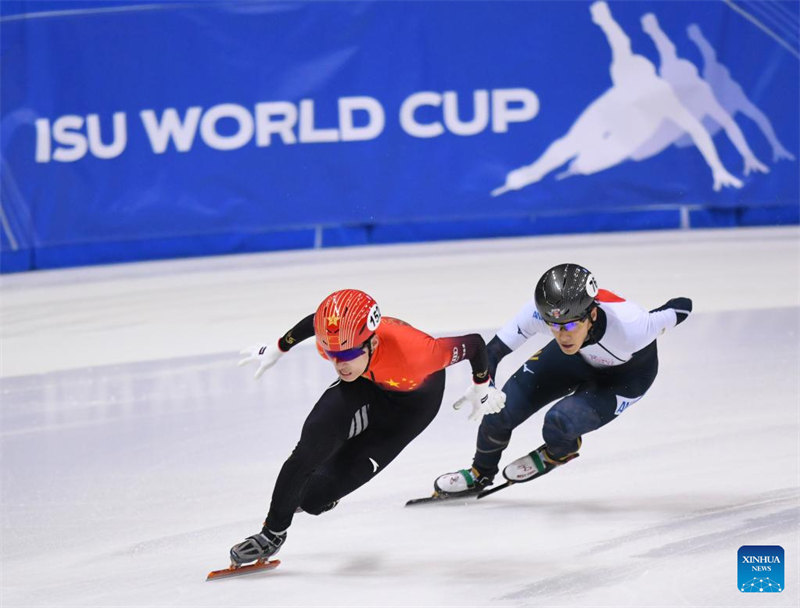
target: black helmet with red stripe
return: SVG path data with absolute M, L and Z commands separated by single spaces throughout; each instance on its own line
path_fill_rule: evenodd
M 536 307 L 539 313 L 546 322 L 560 324 L 582 319 L 587 316 L 594 305 L 598 290 L 597 282 L 589 270 L 577 264 L 567 263 L 555 266 L 543 274 L 536 286 L 534 297 Z

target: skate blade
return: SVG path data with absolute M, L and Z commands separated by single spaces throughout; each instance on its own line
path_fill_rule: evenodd
M 405 503 L 405 506 L 410 506 L 435 503 L 450 502 L 454 502 L 458 500 L 466 501 L 474 498 L 478 496 L 479 490 L 472 492 L 448 493 L 434 491 L 432 495 L 427 497 L 417 498 L 409 500 Z
M 252 564 L 237 567 L 233 566 L 225 569 L 213 571 L 208 574 L 206 580 L 209 581 L 240 576 L 274 569 L 281 563 L 280 560 L 273 560 L 269 561 L 258 561 Z

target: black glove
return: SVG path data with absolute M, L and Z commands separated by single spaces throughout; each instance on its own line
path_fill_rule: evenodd
M 684 321 L 692 311 L 692 300 L 685 297 L 679 297 L 671 299 L 661 306 L 649 312 L 655 312 L 668 309 L 672 309 L 676 311 L 677 321 L 676 325 Z

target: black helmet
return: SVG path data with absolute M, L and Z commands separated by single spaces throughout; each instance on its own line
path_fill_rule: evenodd
M 594 299 L 598 292 L 597 282 L 591 273 L 585 268 L 578 264 L 559 264 L 545 272 L 537 284 L 535 291 L 535 304 L 539 313 L 547 323 L 565 323 L 585 318 L 594 304 Z

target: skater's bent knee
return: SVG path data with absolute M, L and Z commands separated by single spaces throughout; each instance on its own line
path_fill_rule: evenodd
M 578 434 L 574 429 L 575 425 L 573 424 L 572 417 L 556 408 L 552 408 L 545 416 L 543 433 L 549 435 L 556 435 L 569 438 L 573 435 L 577 436 Z

